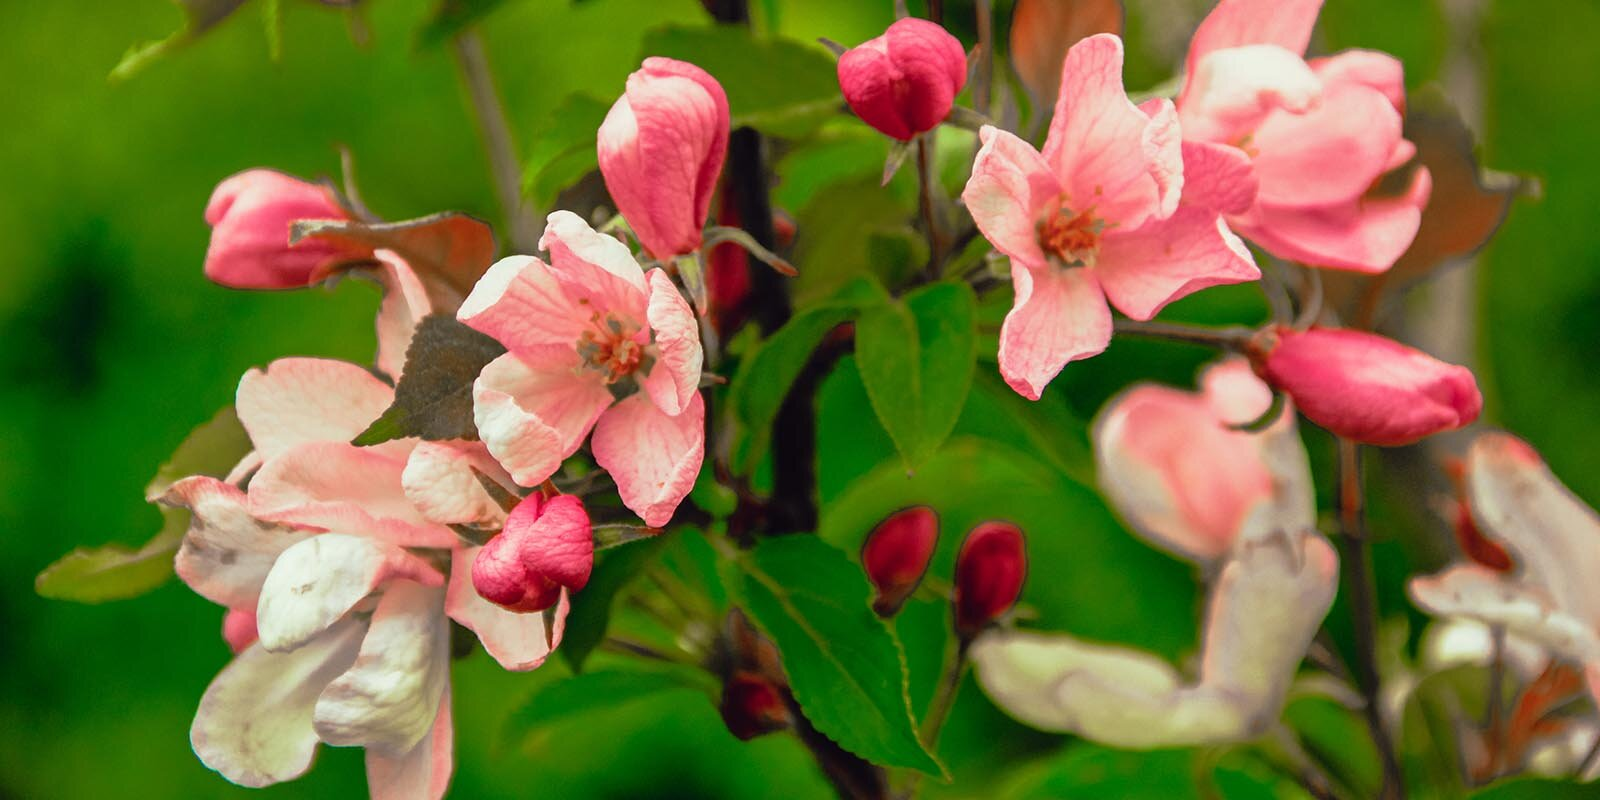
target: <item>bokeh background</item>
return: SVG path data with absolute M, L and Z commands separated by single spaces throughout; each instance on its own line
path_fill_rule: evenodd
M 229 401 L 242 371 L 287 354 L 369 359 L 376 291 L 354 282 L 331 291 L 241 294 L 209 284 L 199 271 L 208 235 L 201 215 L 212 186 L 231 173 L 261 164 L 308 176 L 338 173 L 338 144 L 354 153 L 367 203 L 392 220 L 453 208 L 498 220 L 485 162 L 448 49 L 416 47 L 414 33 L 433 10 L 426 0 L 366 0 L 364 45 L 337 9 L 285 0 L 281 57 L 274 63 L 254 4 L 198 42 L 115 86 L 105 76 L 132 43 L 162 37 L 179 25 L 176 7 L 161 0 L 53 3 L 6 1 L 0 59 L 0 467 L 0 797 L 250 797 L 202 767 L 188 750 L 187 729 L 200 692 L 226 660 L 218 610 L 174 581 L 144 598 L 92 607 L 44 600 L 32 592 L 34 574 L 73 546 L 141 542 L 159 527 L 159 514 L 141 499 L 145 481 L 187 431 Z M 1593 133 L 1600 125 L 1600 6 L 1586 0 L 1328 0 L 1315 48 L 1371 47 L 1400 55 L 1412 86 L 1441 81 L 1476 125 L 1485 165 L 1542 178 L 1543 199 L 1518 201 L 1505 228 L 1472 271 L 1412 304 L 1409 328 L 1438 349 L 1475 366 L 1489 402 L 1486 420 L 1527 437 L 1580 496 L 1600 502 L 1600 313 L 1600 162 Z M 1029 597 L 1044 621 L 1092 637 L 1137 642 L 1176 657 L 1193 651 L 1195 590 L 1183 567 L 1132 540 L 1082 486 L 1083 420 L 1117 387 L 1140 376 L 1187 382 L 1203 354 L 1166 345 L 1118 344 L 1104 357 L 1068 371 L 1025 430 L 999 430 L 1017 402 L 983 372 L 951 451 L 910 482 L 895 473 L 892 448 L 873 424 L 849 361 L 825 388 L 820 428 L 825 536 L 849 544 L 885 502 L 941 495 L 952 528 L 1004 511 L 1026 523 L 1034 561 Z M 818 797 L 827 789 L 799 746 L 786 736 L 737 743 L 702 696 L 682 692 L 566 723 L 523 744 L 499 741 L 503 718 L 536 686 L 564 674 L 559 663 L 530 676 L 501 673 L 481 652 L 456 664 L 457 797 Z M 709 25 L 698 0 L 510 0 L 483 21 L 485 40 L 515 130 L 532 131 L 574 90 L 610 101 L 638 62 L 644 34 L 665 24 Z M 1075 796 L 1075 781 L 1142 775 L 1134 785 L 1085 790 L 1084 796 L 1118 796 L 1171 766 L 1170 759 L 1043 755 L 1057 743 L 1002 721 L 968 686 L 942 749 L 958 780 L 945 794 L 981 797 L 1027 782 L 1036 796 Z M 1421 493 L 1401 489 L 1382 496 L 1380 571 L 1388 610 L 1405 614 L 1399 579 L 1443 549 Z M 1170 73 L 1204 0 L 1132 0 L 1129 4 L 1130 87 L 1152 86 Z M 759 28 L 806 43 L 822 35 L 850 45 L 876 34 L 893 18 L 889 0 L 786 0 Z M 869 177 L 885 145 L 847 119 L 840 146 L 789 160 L 778 200 L 805 222 L 818 190 L 806 177 L 833 152 L 865 154 Z M 261 796 L 357 796 L 363 781 L 360 752 L 326 747 L 309 776 Z M 1179 317 L 1246 320 L 1261 312 L 1252 293 L 1219 289 L 1174 309 Z M 1061 468 L 1048 475 L 981 442 L 1009 441 Z M 948 2 L 946 14 L 970 44 L 970 3 Z

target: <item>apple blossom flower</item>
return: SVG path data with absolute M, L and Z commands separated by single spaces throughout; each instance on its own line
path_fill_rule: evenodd
M 654 56 L 628 77 L 624 95 L 616 101 L 599 128 L 597 144 L 599 166 L 608 190 L 619 211 L 647 251 L 661 261 L 697 251 L 727 149 L 730 132 L 728 101 L 720 84 L 704 70 L 690 63 Z
M 1184 181 L 1176 114 L 1169 100 L 1153 100 L 1140 107 L 1129 101 L 1122 87 L 1123 44 L 1115 35 L 1098 34 L 1073 45 L 1064 62 L 1060 97 L 1042 153 L 1010 132 L 986 125 L 979 133 L 982 145 L 962 197 L 981 231 L 994 246 L 1009 257 L 1016 301 L 1001 330 L 999 361 L 1002 375 L 1017 392 L 1034 400 L 1067 362 L 1099 354 L 1111 341 L 1112 321 L 1108 301 L 1133 319 L 1148 320 L 1169 302 L 1210 286 L 1260 278 L 1248 251 L 1215 211 L 1179 201 Z
M 1027 557 L 1023 533 L 1016 525 L 1003 522 L 984 522 L 975 527 L 964 540 L 956 560 L 952 601 L 956 631 L 963 641 L 968 640 L 1010 610 L 1019 597 L 1027 571 Z
M 1177 554 L 1192 558 L 1214 552 L 1217 538 L 1232 540 L 1212 563 L 1198 677 L 1191 681 L 1155 655 L 1128 648 L 1089 643 L 1066 635 L 994 630 L 977 638 L 971 651 L 980 683 L 1000 707 L 1023 722 L 1045 730 L 1069 732 L 1115 747 L 1143 749 L 1242 741 L 1261 734 L 1275 724 L 1298 665 L 1332 603 L 1337 584 L 1337 559 L 1330 545 L 1316 532 L 1309 471 L 1302 451 L 1289 458 L 1278 457 L 1279 448 L 1300 447 L 1287 420 L 1281 430 L 1256 437 L 1282 436 L 1281 444 L 1264 444 L 1254 456 L 1209 429 L 1258 412 L 1265 390 L 1240 387 L 1250 377 L 1227 363 L 1206 374 L 1207 392 L 1188 401 L 1140 386 L 1113 401 L 1096 426 L 1096 445 L 1102 465 L 1110 465 L 1116 474 L 1104 477 L 1113 503 L 1158 546 L 1173 546 Z M 1221 498 L 1214 509 L 1194 509 L 1204 490 L 1196 476 L 1202 469 L 1229 476 L 1244 458 L 1250 471 L 1264 467 L 1271 475 L 1264 486 L 1253 478 L 1246 482 L 1256 497 L 1238 519 L 1238 498 Z M 1186 447 L 1197 452 L 1181 464 L 1161 465 L 1150 459 Z
M 1392 196 L 1373 191 L 1381 176 L 1411 161 L 1416 148 L 1401 135 L 1404 92 L 1402 64 L 1387 54 L 1358 49 L 1308 61 L 1303 58 L 1322 0 L 1221 0 L 1195 33 L 1186 61 L 1185 81 L 1176 102 L 1183 133 L 1186 176 L 1196 197 L 1210 197 L 1211 206 L 1227 213 L 1230 226 L 1272 254 L 1311 265 L 1375 273 L 1387 270 L 1412 244 L 1431 190 L 1431 177 L 1425 167 L 1414 170 L 1403 189 Z M 1231 188 L 1254 185 L 1254 195 Z
M 511 256 L 492 266 L 457 312 L 460 321 L 498 340 L 509 351 L 486 366 L 474 384 L 474 416 L 483 443 L 520 486 L 535 486 L 549 478 L 593 430 L 592 449 L 597 462 L 613 477 L 624 504 L 654 528 L 666 524 L 695 481 L 704 455 L 704 403 L 698 391 L 703 356 L 694 312 L 661 268 L 644 272 L 620 240 L 596 232 L 574 214 L 560 210 L 550 215 L 541 246 L 551 251 L 549 264 L 530 256 Z
M 873 607 L 880 616 L 893 616 L 920 583 L 935 551 L 939 531 L 937 513 L 925 506 L 914 506 L 895 513 L 878 524 L 865 540 L 861 553 L 862 566 L 876 592 Z
M 1250 343 L 1249 354 L 1258 374 L 1270 385 L 1290 396 L 1308 419 L 1338 435 L 1363 443 L 1385 446 L 1407 445 L 1436 433 L 1460 428 L 1475 421 L 1482 410 L 1482 397 L 1470 369 L 1443 362 L 1420 351 L 1375 334 L 1349 329 L 1314 328 L 1303 331 L 1279 327 L 1267 329 Z
M 870 126 L 897 140 L 906 141 L 935 127 L 948 115 L 967 78 L 967 59 L 960 42 L 937 23 L 917 18 L 902 18 L 891 24 L 884 33 L 840 55 L 837 66 L 838 79 L 845 98 L 852 111 Z
M 373 250 L 313 239 L 290 245 L 291 223 L 303 219 L 342 220 L 350 218 L 330 188 L 304 181 L 270 169 L 251 169 L 226 179 L 216 187 L 208 203 L 204 217 L 213 230 L 204 265 L 205 276 L 224 286 L 246 289 L 282 289 L 303 287 L 327 277 L 328 269 L 339 262 L 372 258 Z

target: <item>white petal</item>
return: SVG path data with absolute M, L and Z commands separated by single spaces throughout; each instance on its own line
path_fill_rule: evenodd
M 441 698 L 433 728 L 409 753 L 398 758 L 392 758 L 372 749 L 366 751 L 366 762 L 369 794 L 372 800 L 436 800 L 443 797 L 453 771 L 453 728 L 450 704 L 451 693 L 447 684 Z
M 1487 624 L 1503 626 L 1506 630 L 1585 663 L 1600 661 L 1600 637 L 1589 623 L 1559 609 L 1548 594 L 1539 587 L 1511 579 L 1478 565 L 1466 565 L 1448 569 L 1435 575 L 1413 578 L 1409 587 L 1414 602 L 1427 612 L 1442 617 L 1456 617 L 1476 620 Z
M 261 643 L 269 650 L 278 651 L 295 649 L 345 616 L 357 603 L 393 577 L 442 584 L 442 577 L 427 563 L 396 546 L 363 537 L 330 533 L 318 535 L 291 546 L 276 561 L 263 584 L 257 608 L 257 625 Z
M 191 522 L 174 562 L 175 571 L 194 591 L 212 601 L 230 608 L 253 608 L 272 565 L 283 551 L 312 534 L 285 526 L 259 521 L 248 513 L 245 493 L 235 487 L 212 478 L 197 476 L 177 481 L 160 500 L 163 504 L 191 510 Z

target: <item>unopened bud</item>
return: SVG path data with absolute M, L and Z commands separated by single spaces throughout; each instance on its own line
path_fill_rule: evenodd
M 973 529 L 961 547 L 955 568 L 954 608 L 956 631 L 964 641 L 972 638 L 985 627 L 1011 609 L 1020 595 L 1027 569 L 1027 560 L 1024 536 L 1018 526 L 1003 522 L 985 522 Z
M 720 710 L 729 731 L 740 740 L 749 740 L 765 734 L 789 728 L 794 722 L 781 689 L 756 672 L 740 671 L 734 673 L 724 684 Z
M 898 511 L 883 521 L 869 534 L 862 548 L 861 559 L 867 575 L 876 590 L 873 607 L 878 614 L 886 617 L 894 615 L 921 582 L 936 547 L 938 532 L 938 516 L 933 510 L 925 506 L 915 506 Z
M 521 612 L 543 611 L 559 602 L 561 589 L 577 592 L 587 583 L 595 560 L 591 524 L 580 499 L 572 495 L 561 495 L 542 501 L 537 493 L 523 499 L 509 515 L 503 531 L 484 546 L 472 564 L 472 584 L 481 596 L 508 609 Z
M 938 24 L 923 19 L 907 18 L 896 21 L 881 35 L 841 54 L 836 70 L 846 102 L 860 118 L 880 132 L 904 142 L 938 125 L 949 113 L 967 78 L 967 60 L 961 43 Z

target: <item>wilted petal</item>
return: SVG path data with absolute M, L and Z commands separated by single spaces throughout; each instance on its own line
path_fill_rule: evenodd
M 648 320 L 658 356 L 648 375 L 640 381 L 644 389 L 663 412 L 672 415 L 680 414 L 698 390 L 703 362 L 703 354 L 697 322 L 692 310 L 664 270 L 652 269 L 648 275 L 649 290 Z
M 196 593 L 228 608 L 254 608 L 264 581 L 273 564 L 284 550 L 310 536 L 308 532 L 258 520 L 249 513 L 246 495 L 236 487 L 206 476 L 195 476 L 175 482 L 160 500 L 164 505 L 190 509 L 191 523 L 174 561 L 175 572 Z
M 290 650 L 302 645 L 342 619 L 356 604 L 390 580 L 407 580 L 441 587 L 444 578 L 428 563 L 400 548 L 367 538 L 334 533 L 317 535 L 288 548 L 276 561 L 263 584 L 257 608 L 257 626 L 262 646 L 273 651 Z
M 457 318 L 465 324 L 497 340 L 513 353 L 536 353 L 547 347 L 571 348 L 578 342 L 591 310 L 574 305 L 565 294 L 548 266 L 533 256 L 510 256 L 497 262 L 480 279 L 457 312 Z
M 1034 148 L 1009 131 L 986 125 L 980 131 L 981 148 L 976 157 L 971 175 L 961 197 L 987 241 L 1020 265 L 1032 268 L 1043 267 L 1047 261 L 1039 243 L 1038 225 L 1041 218 L 1061 194 L 1062 188 L 1050 166 Z
M 274 361 L 264 370 L 252 369 L 241 378 L 236 397 L 236 412 L 258 453 L 267 460 L 295 446 L 311 442 L 347 442 L 361 433 L 386 410 L 393 399 L 393 389 L 366 370 L 349 362 L 315 358 L 285 358 Z
M 240 786 L 259 787 L 296 778 L 309 767 L 319 740 L 311 721 L 316 700 L 327 684 L 352 664 L 366 626 L 353 620 L 340 623 L 293 652 L 271 653 L 258 643 L 245 650 L 218 674 L 203 694 L 190 734 L 191 745 L 201 762 Z
M 1478 565 L 1464 565 L 1450 568 L 1438 574 L 1414 578 L 1409 585 L 1409 594 L 1419 607 L 1436 616 L 1472 619 L 1507 630 L 1559 653 L 1586 663 L 1600 661 L 1600 636 L 1592 623 L 1560 608 L 1545 590 L 1540 587 L 1517 581 Z
M 422 283 L 410 265 L 390 250 L 376 250 L 375 255 L 379 263 L 378 280 L 384 291 L 376 321 L 377 340 L 378 344 L 376 362 L 378 369 L 398 382 L 403 373 L 406 353 L 418 323 L 434 309 Z
M 333 442 L 303 444 L 267 461 L 250 483 L 250 512 L 265 520 L 376 537 L 399 545 L 425 547 L 447 547 L 455 543 L 456 536 L 448 527 L 427 521 L 407 498 L 402 483 L 406 460 L 380 450 Z
M 548 266 L 568 299 L 569 306 L 582 306 L 599 315 L 610 313 L 641 323 L 645 318 L 647 290 L 644 274 L 628 247 L 615 237 L 594 231 L 583 219 L 568 211 L 556 211 L 549 215 L 540 247 L 549 251 L 551 258 Z
M 547 631 L 544 614 L 515 612 L 505 609 L 482 598 L 473 587 L 471 569 L 481 547 L 460 548 L 454 553 L 445 607 L 448 615 L 457 622 L 476 633 L 485 650 L 505 669 L 516 671 L 532 670 L 543 664 L 563 636 L 565 620 L 570 608 L 567 592 L 562 592 L 556 607 L 551 629 Z
M 1093 270 L 1102 290 L 1113 305 L 1135 320 L 1149 320 L 1171 302 L 1208 287 L 1258 280 L 1261 276 L 1247 248 L 1215 211 L 1185 205 L 1167 219 L 1154 219 L 1136 231 L 1106 234 Z
M 641 392 L 616 404 L 604 414 L 596 425 L 591 445 L 596 461 L 613 476 L 624 504 L 652 527 L 660 527 L 666 524 L 697 478 L 705 452 L 704 401 L 697 392 L 682 413 L 674 417 L 664 414 Z
M 520 486 L 536 486 L 555 472 L 564 459 L 576 451 L 603 411 L 612 403 L 613 397 L 597 373 L 579 371 L 579 360 L 575 351 L 567 351 L 535 366 L 512 354 L 503 355 L 488 364 L 474 383 L 474 418 L 483 443 Z
M 1066 363 L 1098 354 L 1109 344 L 1112 332 L 1111 313 L 1101 289 L 1089 270 L 1080 268 L 1060 269 L 1049 267 L 1033 270 L 1014 263 L 1011 270 L 1015 291 L 1015 301 L 1002 326 L 999 351 L 999 368 L 1007 383 L 1021 395 L 1036 400 Z
M 407 498 L 424 518 L 433 523 L 475 525 L 492 529 L 504 521 L 506 513 L 480 482 L 477 473 L 492 476 L 499 472 L 485 448 L 479 443 L 460 443 L 446 444 L 426 441 L 418 444 L 411 454 L 402 473 L 402 485 Z
M 330 745 L 363 746 L 392 758 L 403 756 L 417 746 L 433 728 L 449 678 L 449 625 L 443 611 L 444 588 L 439 583 L 432 587 L 401 580 L 389 586 L 378 603 L 354 665 L 329 685 L 317 700 L 313 720 L 318 735 Z
M 412 750 L 400 757 L 390 757 L 373 748 L 366 751 L 366 762 L 368 789 L 371 800 L 438 800 L 444 796 L 453 771 L 453 731 L 450 688 L 446 683 L 432 729 Z

